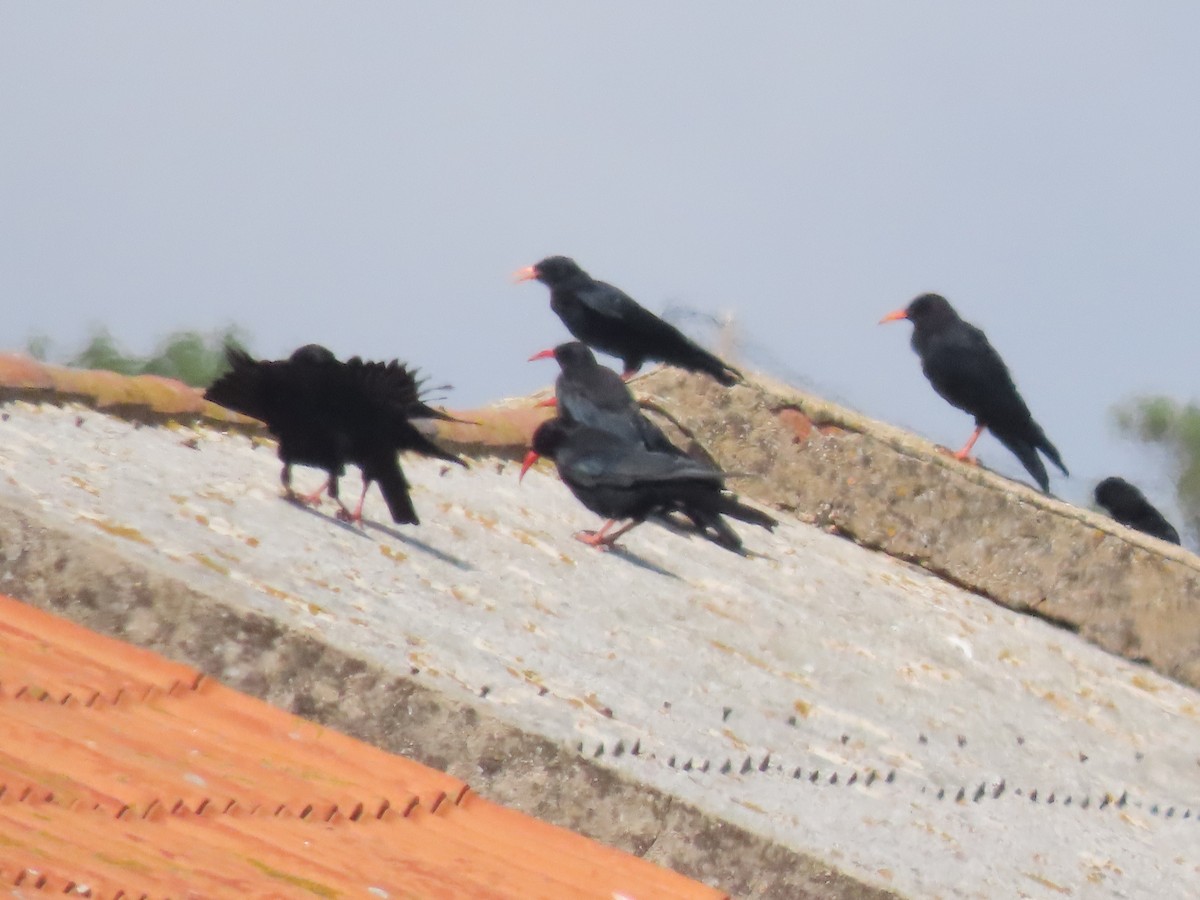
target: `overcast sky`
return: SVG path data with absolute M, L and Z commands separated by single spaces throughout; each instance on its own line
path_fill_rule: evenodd
M 172 329 L 244 325 L 258 354 L 275 357 L 313 340 L 344 354 L 407 359 L 457 386 L 448 402 L 470 406 L 550 382 L 554 365 L 523 360 L 566 336 L 539 284 L 512 285 L 510 272 L 550 254 L 565 253 L 652 308 L 695 310 L 682 324 L 701 333 L 705 314 L 733 313 L 745 342 L 742 360 L 957 448 L 973 424 L 932 393 L 908 344 L 911 326 L 874 324 L 920 291 L 939 291 L 988 334 L 1075 477 L 1053 479 L 1054 492 L 1080 502 L 1100 476 L 1123 473 L 1161 501 L 1170 493 L 1160 460 L 1112 432 L 1109 407 L 1137 392 L 1195 397 L 1200 251 L 1200 6 L 1190 3 L 1066 2 L 942 3 L 289 3 L 0 3 L 0 286 L 9 346 L 46 333 L 61 353 L 78 349 L 92 324 L 105 324 L 128 349 L 144 353 Z M 989 436 L 977 446 L 992 467 L 1024 478 L 1020 465 Z

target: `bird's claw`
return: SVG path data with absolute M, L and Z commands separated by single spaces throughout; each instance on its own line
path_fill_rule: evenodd
M 953 451 L 944 446 L 939 445 L 934 448 L 938 453 L 955 459 L 966 464 L 978 466 L 979 464 L 978 458 L 970 455 L 961 451 Z
M 335 515 L 338 520 L 344 522 L 351 524 L 359 524 L 363 521 L 361 514 L 357 515 L 342 505 L 337 511 Z
M 602 551 L 607 551 L 614 546 L 612 541 L 608 538 L 594 531 L 584 530 L 575 533 L 573 536 L 576 540 Z

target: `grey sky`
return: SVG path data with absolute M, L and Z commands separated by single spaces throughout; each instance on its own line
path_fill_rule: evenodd
M 95 322 L 142 352 L 171 329 L 243 324 L 264 356 L 316 339 L 342 354 L 408 358 L 456 386 L 451 403 L 474 404 L 548 383 L 554 366 L 523 361 L 566 335 L 540 285 L 509 283 L 512 269 L 563 252 L 656 310 L 673 305 L 736 315 L 748 348 L 743 362 L 785 374 L 867 412 L 958 447 L 972 423 L 939 399 L 921 376 L 905 324 L 876 327 L 878 318 L 924 290 L 938 290 L 987 332 L 1076 478 L 1053 480 L 1054 492 L 1078 501 L 1101 475 L 1123 473 L 1161 500 L 1167 484 L 1149 452 L 1112 436 L 1107 409 L 1137 391 L 1193 397 L 1200 229 L 1199 6 L 1089 2 L 945 3 L 398 4 L 226 3 L 0 4 L 0 282 L 10 346 L 40 331 L 73 350 Z M 1024 474 L 1009 454 L 988 437 L 978 446 L 986 462 L 1009 474 Z

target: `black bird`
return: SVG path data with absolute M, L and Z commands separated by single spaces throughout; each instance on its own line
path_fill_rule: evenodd
M 952 405 L 974 416 L 977 427 L 966 445 L 954 455 L 965 460 L 984 428 L 989 429 L 1002 444 L 1015 454 L 1043 491 L 1048 492 L 1049 478 L 1037 451 L 1044 453 L 1065 475 L 1069 474 L 1057 450 L 1034 419 L 1016 388 L 1004 362 L 988 341 L 983 331 L 961 319 L 946 299 L 938 294 L 924 294 L 914 299 L 906 308 L 887 314 L 880 323 L 909 318 L 913 324 L 912 345 L 921 360 L 922 369 L 937 393 Z
M 598 363 L 590 349 L 583 343 L 574 340 L 534 355 L 530 361 L 552 357 L 560 364 L 561 372 L 556 380 L 556 398 L 544 404 L 557 406 L 559 416 L 565 420 L 609 432 L 626 441 L 640 444 L 649 450 L 677 455 L 686 455 L 669 440 L 662 430 L 643 414 L 627 384 L 612 370 Z
M 1102 507 L 1117 521 L 1129 527 L 1171 543 L 1180 544 L 1180 539 L 1176 530 L 1135 486 L 1119 477 L 1107 477 L 1096 486 L 1094 494 L 1096 502 Z
M 542 423 L 533 434 L 532 446 L 523 463 L 521 479 L 540 455 L 553 460 L 564 483 L 585 507 L 609 520 L 596 532 L 579 532 L 574 537 L 601 550 L 613 546 L 616 540 L 650 516 L 680 513 L 690 519 L 701 536 L 737 553 L 743 547 L 740 537 L 722 518 L 723 514 L 771 530 L 778 524 L 774 518 L 739 501 L 735 495 L 724 489 L 724 473 L 684 457 L 650 450 L 605 431 L 555 418 Z M 632 521 L 615 531 L 608 533 L 618 518 Z
M 659 361 L 691 371 L 704 372 L 727 387 L 743 379 L 741 373 L 698 345 L 676 328 L 644 308 L 616 287 L 592 278 L 571 259 L 563 256 L 553 256 L 518 271 L 514 277 L 519 281 L 536 279 L 550 288 L 552 309 L 560 318 L 574 337 L 593 348 L 621 359 L 624 363 L 626 379 L 637 372 L 646 360 Z
M 463 460 L 437 446 L 412 424 L 411 419 L 432 418 L 459 421 L 425 404 L 421 398 L 422 381 L 403 363 L 365 362 L 356 356 L 344 363 L 322 346 L 312 344 L 299 348 L 286 360 L 257 360 L 232 346 L 225 351 L 231 369 L 206 391 L 205 399 L 262 421 L 278 440 L 282 482 L 287 499 L 315 504 L 323 489 L 339 504 L 338 518 L 359 522 L 369 484 L 378 481 L 394 522 L 419 524 L 396 452 L 409 450 L 466 466 Z M 291 466 L 297 464 L 325 469 L 329 481 L 311 495 L 296 495 L 291 486 Z M 339 498 L 338 482 L 348 462 L 360 467 L 364 486 L 357 508 L 351 513 Z

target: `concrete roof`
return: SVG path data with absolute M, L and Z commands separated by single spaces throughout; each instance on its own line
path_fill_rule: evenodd
M 1072 632 L 997 605 L 903 561 L 861 547 L 789 516 L 773 536 L 741 525 L 752 559 L 648 525 L 629 534 L 624 553 L 599 554 L 570 539 L 571 531 L 596 524 L 546 469 L 517 486 L 514 464 L 482 457 L 468 473 L 427 462 L 406 462 L 423 525 L 393 528 L 378 497 L 368 498 L 365 530 L 281 502 L 274 448 L 245 435 L 176 428 L 144 428 L 90 409 L 10 403 L 0 487 L 0 543 L 7 557 L 0 587 L 187 659 L 299 713 L 331 721 L 468 778 L 484 792 L 649 856 L 741 896 L 866 896 L 883 889 L 913 896 L 1188 896 L 1200 872 L 1200 698 L 1195 690 L 1098 648 Z

